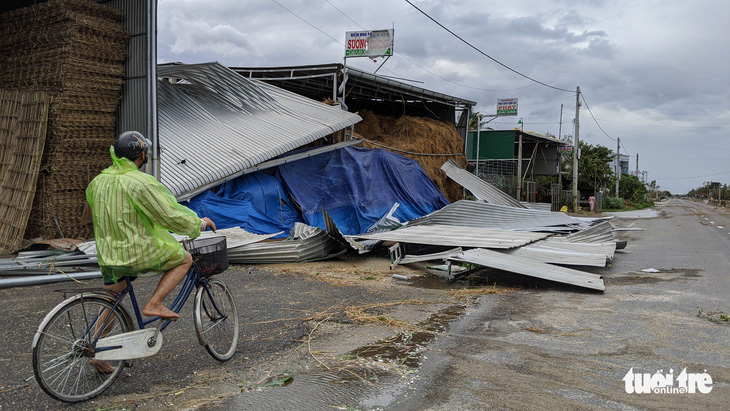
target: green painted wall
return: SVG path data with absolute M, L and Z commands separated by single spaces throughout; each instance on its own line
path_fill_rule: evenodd
M 516 131 L 483 131 L 479 132 L 479 156 L 481 160 L 490 159 L 515 159 L 515 151 Z M 470 161 L 476 160 L 477 154 L 477 132 L 473 131 L 468 133 L 467 156 Z

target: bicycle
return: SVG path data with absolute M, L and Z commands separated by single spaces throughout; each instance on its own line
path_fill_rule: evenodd
M 65 299 L 46 315 L 39 326 L 32 343 L 34 375 L 39 385 L 49 396 L 64 402 L 82 402 L 97 396 L 109 388 L 132 359 L 147 357 L 156 354 L 162 346 L 162 332 L 172 321 L 154 317 L 143 320 L 130 278 L 126 276 L 127 287 L 120 293 L 113 295 L 105 289 L 62 290 Z M 225 237 L 210 237 L 185 242 L 185 248 L 194 256 L 194 261 L 177 296 L 169 308 L 176 313 L 180 312 L 195 287 L 194 322 L 199 343 L 218 361 L 225 362 L 234 356 L 237 347 L 239 332 L 238 314 L 232 294 L 223 281 L 212 277 L 228 268 Z M 128 311 L 121 303 L 129 295 L 138 327 L 134 331 L 134 323 Z M 98 369 L 98 364 L 91 360 L 104 360 L 114 367 L 113 371 Z M 155 329 L 147 326 L 159 320 L 159 324 Z M 66 298 L 70 292 L 78 293 Z

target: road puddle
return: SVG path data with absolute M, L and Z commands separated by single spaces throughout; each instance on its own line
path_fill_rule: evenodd
M 369 345 L 358 348 L 349 353 L 353 356 L 400 365 L 404 365 L 410 368 L 418 368 L 420 364 L 421 354 L 428 344 L 440 333 L 444 332 L 448 327 L 449 323 L 463 315 L 466 307 L 458 304 L 441 310 L 433 315 L 427 320 L 417 324 L 418 331 L 405 331 L 393 337 L 381 340 Z

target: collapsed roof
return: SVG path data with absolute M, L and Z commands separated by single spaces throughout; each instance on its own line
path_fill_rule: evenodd
M 358 115 L 344 111 L 338 106 L 327 105 L 256 80 L 247 79 L 217 63 L 165 65 L 158 67 L 158 97 L 160 160 L 160 180 L 181 201 L 235 177 L 257 169 L 255 166 L 295 149 L 348 128 L 361 120 Z

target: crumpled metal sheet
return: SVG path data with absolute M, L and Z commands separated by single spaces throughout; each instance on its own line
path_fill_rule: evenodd
M 347 251 L 345 245 L 319 228 L 300 223 L 296 223 L 292 229 L 289 238 L 281 240 L 260 242 L 253 243 L 231 248 L 228 248 L 228 263 L 243 264 L 284 263 L 314 261 L 331 258 Z
M 545 263 L 528 258 L 505 254 L 497 251 L 482 249 L 471 249 L 460 255 L 449 258 L 449 261 L 461 263 L 469 263 L 533 277 L 596 290 L 604 291 L 605 287 L 602 276 Z
M 493 229 L 478 227 L 459 226 L 458 229 L 451 225 L 433 224 L 410 226 L 386 232 L 356 235 L 351 237 L 358 239 L 369 239 L 407 243 L 461 247 L 472 247 L 506 249 L 518 247 L 548 237 L 547 233 Z

